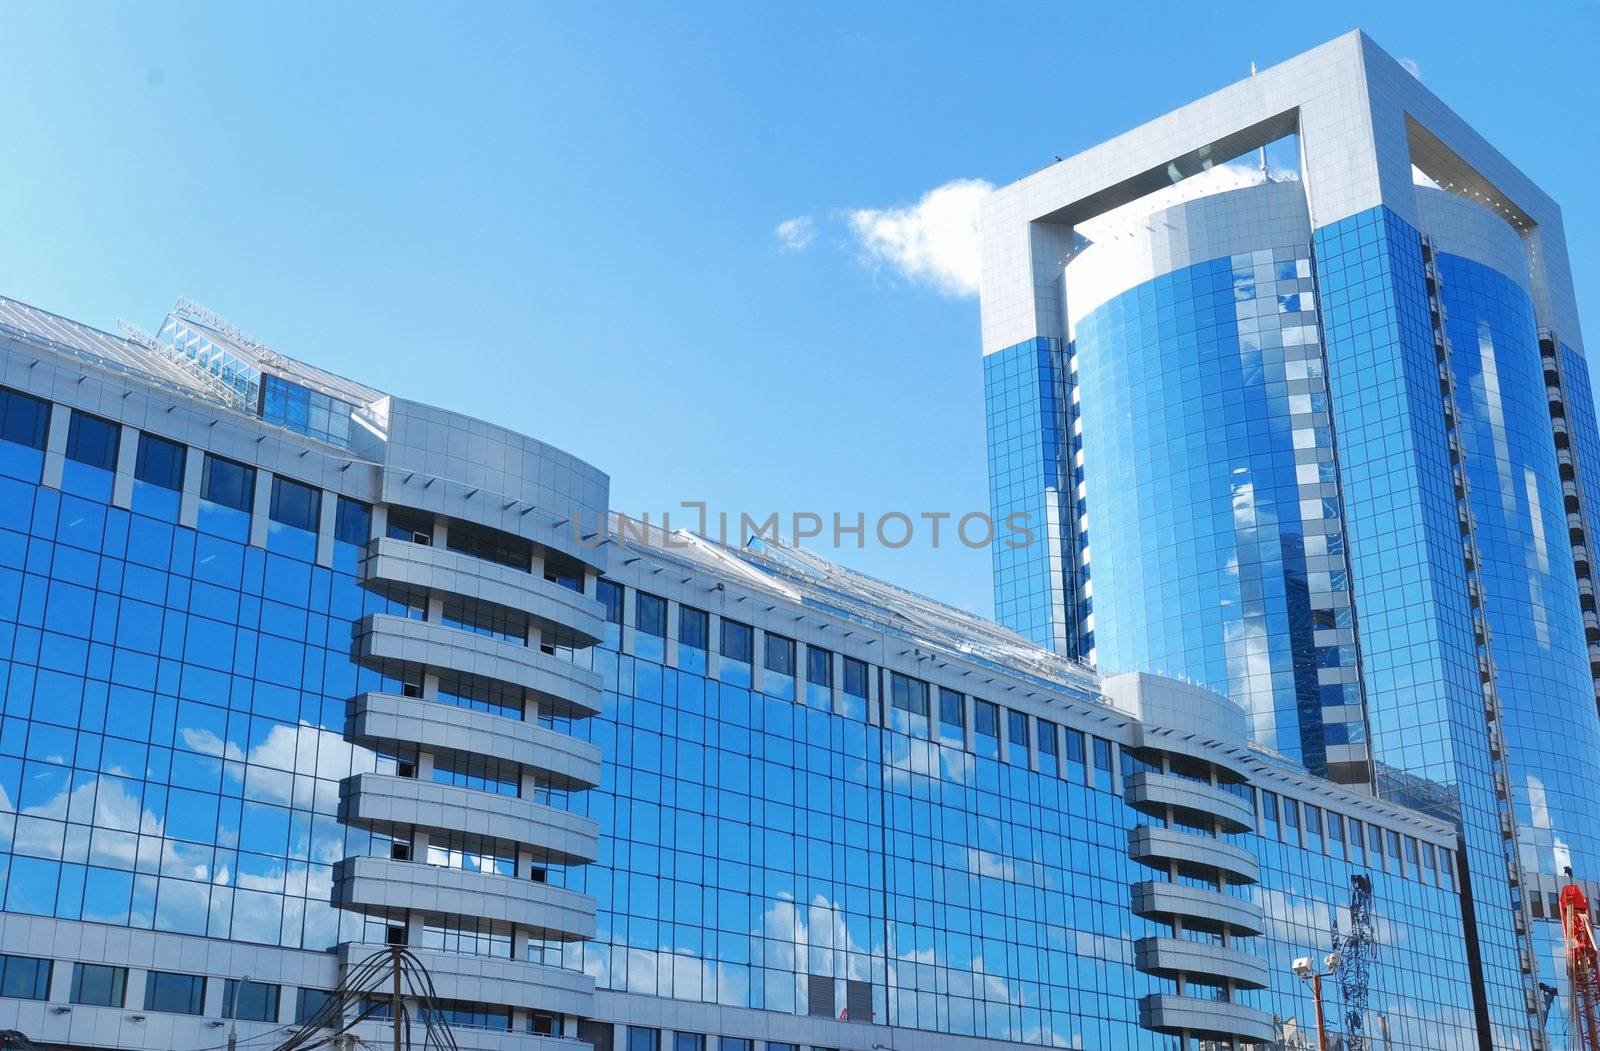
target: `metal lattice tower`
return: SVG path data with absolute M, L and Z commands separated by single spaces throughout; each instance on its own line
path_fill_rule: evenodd
M 1365 1028 L 1369 994 L 1370 972 L 1375 962 L 1376 942 L 1371 911 L 1372 889 L 1370 878 L 1362 874 L 1351 876 L 1351 893 L 1348 907 L 1350 916 L 1348 929 L 1341 933 L 1336 920 L 1333 935 L 1333 947 L 1339 955 L 1335 976 L 1345 1007 L 1345 1051 L 1368 1051 L 1369 1043 Z

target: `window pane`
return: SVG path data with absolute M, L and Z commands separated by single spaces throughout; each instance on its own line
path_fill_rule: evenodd
M 724 657 L 751 664 L 753 655 L 753 634 L 750 626 L 734 621 L 723 619 L 721 623 L 721 653 Z
M 230 979 L 225 982 L 223 1001 L 223 1017 L 257 1021 L 277 1021 L 279 997 L 279 986 L 254 982 L 242 982 Z
M 371 534 L 371 508 L 363 502 L 340 496 L 337 503 L 335 522 L 335 540 L 364 546 L 369 541 Z
M 666 633 L 666 601 L 660 597 L 643 592 L 636 592 L 636 630 L 650 635 L 664 638 Z
M 70 460 L 106 470 L 115 470 L 120 430 L 115 423 L 74 410 L 70 420 L 66 456 Z
M 331 998 L 331 993 L 323 990 L 308 988 L 301 988 L 298 993 L 295 1017 L 296 1024 L 303 1025 L 307 1023 L 326 1006 Z
M 71 1003 L 122 1008 L 124 1004 L 127 972 L 126 968 L 79 963 L 75 965 L 70 996 Z
M 47 998 L 51 966 L 51 960 L 19 956 L 0 956 L 0 996 L 25 999 L 43 1000 Z
M 846 657 L 844 661 L 844 692 L 854 697 L 863 698 L 868 697 L 868 667 L 865 662 L 852 658 Z
M 680 606 L 679 619 L 679 645 L 699 650 L 706 650 L 708 646 L 708 613 L 686 606 Z
M 813 646 L 807 648 L 807 678 L 809 682 L 820 686 L 831 687 L 832 683 L 832 652 Z
M 449 525 L 446 541 L 448 549 L 526 572 L 531 571 L 533 546 L 532 542 L 520 536 L 480 524 L 453 518 Z
M 274 476 L 269 515 L 273 521 L 304 530 L 315 532 L 319 527 L 321 490 L 289 479 Z
M 148 433 L 140 435 L 135 467 L 135 478 L 143 482 L 173 491 L 181 491 L 187 450 L 185 446 Z
M 768 633 L 764 636 L 765 668 L 779 674 L 793 675 L 795 662 L 794 651 L 794 640 Z
M 201 1014 L 204 991 L 204 978 L 197 976 L 151 971 L 147 976 L 146 993 L 144 1006 L 146 1010 L 195 1015 Z
M 0 439 L 42 450 L 46 447 L 51 406 L 48 402 L 17 391 L 0 389 Z
M 602 579 L 598 581 L 596 597 L 605 608 L 605 618 L 608 623 L 621 624 L 623 620 L 623 589 L 621 585 L 609 580 Z
M 544 578 L 548 581 L 581 593 L 584 589 L 585 572 L 583 563 L 574 558 L 555 551 L 546 551 L 544 558 Z
M 251 510 L 254 498 L 254 468 L 207 453 L 205 459 L 201 495 L 202 499 L 224 506 L 247 512 Z

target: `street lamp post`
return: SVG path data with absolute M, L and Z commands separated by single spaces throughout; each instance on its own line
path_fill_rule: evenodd
M 1322 961 L 1324 970 L 1316 970 L 1311 957 L 1296 958 L 1292 964 L 1292 971 L 1297 977 L 1311 982 L 1315 1006 L 1315 1017 L 1318 1051 L 1329 1051 L 1324 1017 L 1321 982 L 1323 978 L 1333 976 L 1340 962 L 1340 954 L 1332 951 Z
M 236 1051 L 237 1045 L 237 1002 L 241 986 L 250 982 L 250 976 L 246 975 L 241 982 L 234 982 L 230 1002 L 227 1006 L 230 1023 L 230 1029 L 227 1040 L 228 1051 Z

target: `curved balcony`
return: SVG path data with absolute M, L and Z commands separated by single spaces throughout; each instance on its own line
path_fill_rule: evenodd
M 357 660 L 427 666 L 466 673 L 529 689 L 538 695 L 541 708 L 556 716 L 589 717 L 600 711 L 602 682 L 600 674 L 544 653 L 538 647 L 522 646 L 440 624 L 388 614 L 371 614 L 359 621 L 353 650 Z
M 1225 831 L 1236 832 L 1251 831 L 1254 826 L 1254 811 L 1249 801 L 1217 787 L 1180 777 L 1147 771 L 1134 774 L 1125 780 L 1125 797 L 1127 804 L 1145 813 L 1161 817 L 1165 807 L 1171 807 L 1195 822 L 1208 821 L 1214 817 L 1220 820 Z
M 1135 943 L 1136 968 L 1145 973 L 1169 976 L 1183 974 L 1231 980 L 1238 986 L 1245 988 L 1266 988 L 1270 983 L 1267 961 L 1250 953 L 1233 948 L 1170 937 L 1145 937 Z
M 429 972 L 437 995 L 444 999 L 515 1007 L 532 1005 L 552 1013 L 590 1017 L 594 1014 L 594 980 L 580 972 L 521 961 L 409 946 L 409 951 L 419 959 Z M 342 970 L 347 971 L 376 952 L 389 952 L 390 946 L 364 943 L 344 943 L 338 949 Z
M 1259 860 L 1247 849 L 1220 839 L 1174 829 L 1146 826 L 1130 829 L 1128 836 L 1128 854 L 1134 860 L 1164 868 L 1168 862 L 1176 862 L 1182 874 L 1204 876 L 1219 870 L 1233 884 L 1251 884 L 1259 882 Z
M 1136 915 L 1166 920 L 1179 919 L 1186 926 L 1197 930 L 1218 931 L 1226 929 L 1239 934 L 1258 935 L 1264 931 L 1264 915 L 1260 906 L 1251 901 L 1230 896 L 1217 891 L 1158 881 L 1147 881 L 1133 885 L 1131 908 Z
M 1160 1032 L 1235 1037 L 1263 1043 L 1275 1040 L 1277 1035 L 1271 1016 L 1264 1012 L 1238 1003 L 1165 994 L 1152 994 L 1141 999 L 1139 1009 L 1140 1027 Z
M 346 858 L 335 866 L 334 902 L 341 908 L 378 915 L 401 915 L 416 912 L 469 920 L 488 920 L 522 927 L 539 939 L 574 941 L 592 939 L 596 931 L 596 901 L 592 897 L 543 883 L 499 875 L 375 857 Z
M 548 864 L 577 864 L 597 860 L 599 828 L 593 820 L 529 800 L 412 778 L 364 772 L 341 781 L 340 821 L 381 829 L 408 829 L 414 827 L 443 832 L 458 832 L 515 843 L 529 849 L 536 861 Z
M 401 744 L 419 745 L 431 750 L 460 752 L 511 761 L 539 772 L 541 781 L 563 790 L 595 787 L 600 783 L 601 755 L 598 747 L 531 722 L 457 707 L 443 702 L 379 693 L 366 693 L 357 698 L 347 723 L 346 738 L 356 742 L 380 747 Z
M 582 646 L 598 643 L 604 634 L 604 607 L 595 599 L 549 581 L 541 576 L 449 550 L 386 537 L 372 540 L 360 567 L 360 582 L 385 594 L 390 588 L 423 589 L 469 597 L 525 613 L 545 629 L 554 631 L 560 644 Z

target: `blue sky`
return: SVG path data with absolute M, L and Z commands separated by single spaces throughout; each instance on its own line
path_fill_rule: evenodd
M 1592 185 L 1600 156 L 1593 78 L 1600 14 L 1588 3 L 1496 4 L 1234 4 L 510 5 L 0 5 L 0 87 L 6 140 L 0 171 L 0 292 L 106 328 L 122 317 L 152 328 L 178 295 L 195 297 L 279 349 L 402 395 L 460 409 L 541 437 L 609 471 L 616 508 L 655 516 L 693 499 L 730 512 L 963 512 L 987 508 L 976 299 L 962 293 L 960 246 L 875 259 L 869 233 L 893 234 L 895 212 L 955 179 L 1005 183 L 1234 80 L 1361 25 L 1563 203 L 1585 322 L 1600 327 L 1600 210 Z M 988 552 L 919 545 L 826 552 L 869 572 L 985 614 L 991 610 Z

